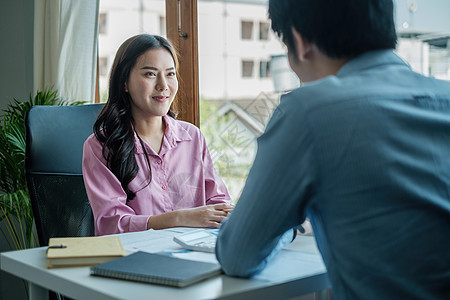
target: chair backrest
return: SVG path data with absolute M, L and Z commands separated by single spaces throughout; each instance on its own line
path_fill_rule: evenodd
M 54 237 L 77 236 L 89 236 L 94 235 L 94 227 L 92 211 L 85 190 L 82 174 L 82 160 L 83 144 L 86 139 L 93 131 L 93 125 L 104 104 L 91 104 L 89 105 L 63 106 L 34 106 L 28 112 L 25 119 L 26 133 L 26 145 L 25 172 L 40 245 L 47 246 L 49 238 Z

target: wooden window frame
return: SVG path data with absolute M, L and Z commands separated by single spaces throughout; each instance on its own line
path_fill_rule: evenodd
M 177 50 L 179 55 L 179 65 L 178 69 L 179 77 L 179 86 L 178 97 L 180 112 L 178 119 L 189 122 L 199 127 L 200 123 L 199 116 L 199 87 L 198 64 L 198 19 L 197 0 L 166 0 L 166 30 L 168 38 Z

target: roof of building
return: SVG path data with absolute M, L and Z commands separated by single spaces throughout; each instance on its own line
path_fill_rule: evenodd
M 236 99 L 228 101 L 222 100 L 213 100 L 221 107 L 217 110 L 217 114 L 221 116 L 233 112 L 241 122 L 258 135 L 262 134 L 266 125 L 278 106 L 280 97 L 279 93 L 262 92 L 253 99 Z
M 432 46 L 440 48 L 446 48 L 450 49 L 450 34 L 446 33 L 433 33 L 421 31 L 413 30 L 409 31 L 400 31 L 397 33 L 399 38 L 406 38 L 419 40 L 427 43 Z

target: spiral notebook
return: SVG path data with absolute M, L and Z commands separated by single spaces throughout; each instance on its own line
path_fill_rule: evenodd
M 96 276 L 100 276 L 128 280 L 149 283 L 173 286 L 180 287 L 184 287 L 219 274 L 221 273 L 220 265 L 216 264 L 182 259 L 170 256 L 139 251 L 131 254 L 90 268 L 90 274 Z

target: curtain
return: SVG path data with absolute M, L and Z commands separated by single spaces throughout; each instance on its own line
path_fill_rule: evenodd
M 34 37 L 34 91 L 41 90 L 51 87 L 57 90 L 62 98 L 71 102 L 78 101 L 94 102 L 95 97 L 97 58 L 98 14 L 99 0 L 35 0 Z

